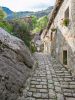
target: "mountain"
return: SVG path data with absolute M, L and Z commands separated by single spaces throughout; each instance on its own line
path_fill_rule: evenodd
M 10 9 L 6 7 L 2 7 L 3 11 L 7 14 L 7 18 L 5 19 L 10 20 L 15 19 L 22 18 L 30 16 L 35 16 L 39 18 L 45 16 L 45 15 L 49 15 L 49 14 L 53 8 L 53 6 L 48 7 L 47 9 L 40 11 L 35 12 L 31 11 L 27 11 L 19 12 L 14 12 L 10 10 Z
M 9 8 L 5 7 L 2 7 L 3 11 L 9 16 L 9 15 L 13 14 L 13 10 L 12 12 Z
M 46 16 L 44 15 L 49 15 L 49 14 L 53 8 L 53 6 L 48 7 L 47 9 L 40 11 L 34 13 L 36 14 L 33 14 L 39 18 L 40 17 Z

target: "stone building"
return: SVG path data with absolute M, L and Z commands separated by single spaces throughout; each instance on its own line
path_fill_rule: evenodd
M 50 14 L 50 19 L 46 30 L 42 33 L 41 37 L 44 44 L 44 51 L 45 53 L 49 53 L 49 55 L 54 55 L 52 56 L 56 57 L 57 60 L 71 71 L 74 76 L 75 74 L 75 0 L 56 0 L 56 3 L 53 10 L 52 11 L 51 16 Z

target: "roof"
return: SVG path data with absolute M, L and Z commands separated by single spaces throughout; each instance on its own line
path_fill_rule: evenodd
M 51 26 L 51 25 L 53 22 L 61 6 L 64 0 L 56 0 L 56 3 L 53 10 L 52 11 L 49 21 L 46 32 L 45 36 L 46 35 L 48 31 Z

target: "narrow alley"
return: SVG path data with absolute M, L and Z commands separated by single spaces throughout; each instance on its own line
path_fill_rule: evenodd
M 29 89 L 28 87 L 27 93 L 23 91 L 23 96 L 20 98 L 18 99 L 23 100 L 75 100 L 75 78 L 74 80 L 71 74 L 68 70 L 55 60 L 56 59 L 48 56 L 50 55 L 46 55 L 41 53 L 36 53 L 35 55 L 38 61 L 38 66 L 35 71 L 31 79 Z

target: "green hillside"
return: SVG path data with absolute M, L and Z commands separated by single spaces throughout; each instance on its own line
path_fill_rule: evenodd
M 3 11 L 7 14 L 7 18 L 5 19 L 9 20 L 21 18 L 24 18 L 28 16 L 36 16 L 38 18 L 42 17 L 46 15 L 50 15 L 49 14 L 53 8 L 53 6 L 48 7 L 47 9 L 40 11 L 36 12 L 30 11 L 16 12 L 11 11 L 10 9 L 6 7 L 2 7 Z

